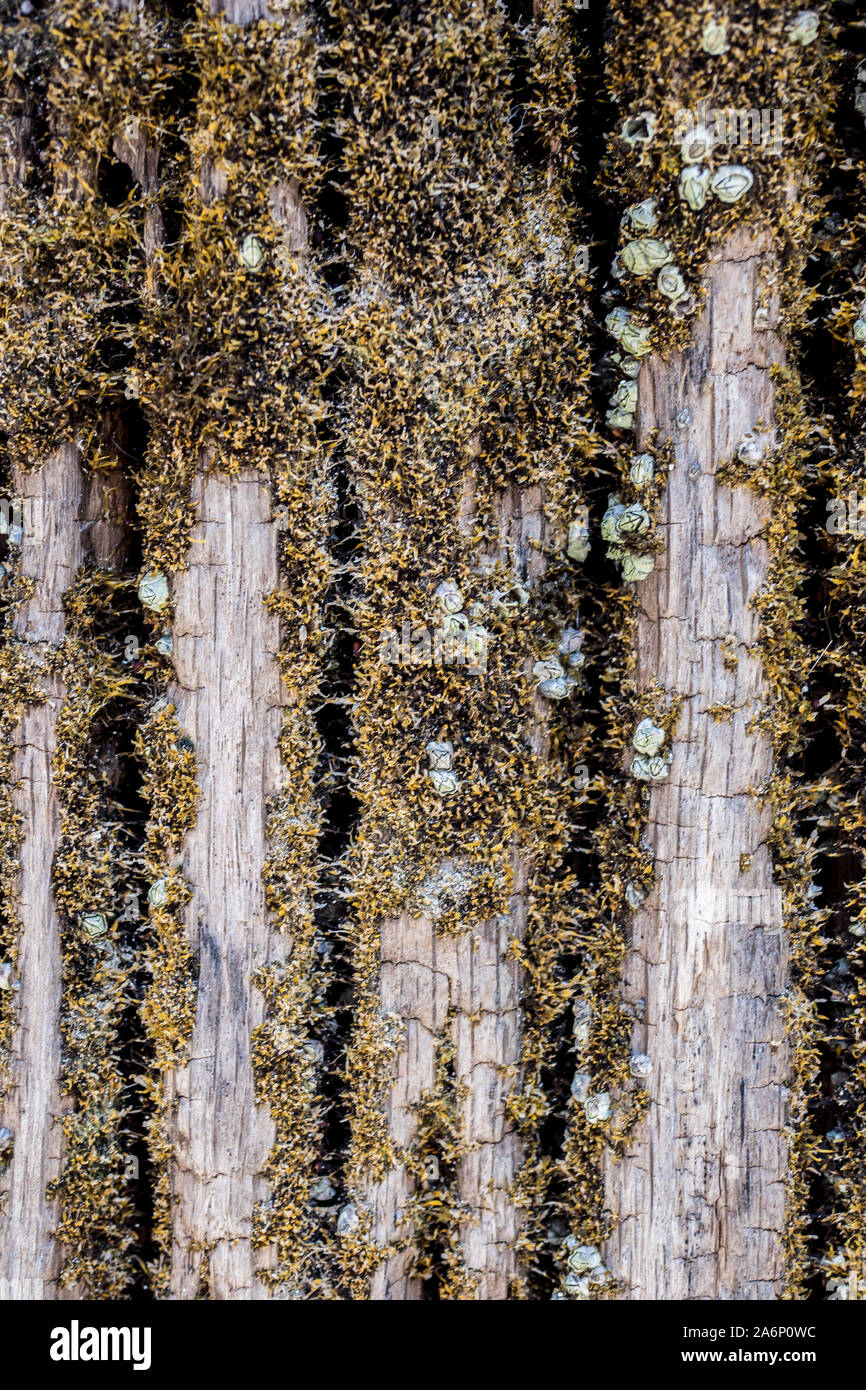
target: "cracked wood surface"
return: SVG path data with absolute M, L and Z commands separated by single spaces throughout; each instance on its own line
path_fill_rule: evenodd
M 194 740 L 201 796 L 196 824 L 183 841 L 182 868 L 193 895 L 186 914 L 189 940 L 200 961 L 196 1018 L 187 1064 L 165 1078 L 172 1105 L 172 1298 L 194 1298 L 200 1291 L 203 1251 L 209 1254 L 208 1296 L 214 1299 L 255 1299 L 267 1296 L 255 1272 L 269 1263 L 270 1252 L 251 1250 L 253 1208 L 267 1193 L 262 1171 L 274 1141 L 274 1127 L 267 1108 L 255 1105 L 250 1035 L 263 1019 L 264 1000 L 250 982 L 253 970 L 285 949 L 284 938 L 271 937 L 262 876 L 266 853 L 266 798 L 278 789 L 280 778 L 278 743 L 284 694 L 278 667 L 279 623 L 262 601 L 278 584 L 277 529 L 270 517 L 270 493 L 266 479 L 251 471 L 232 477 L 197 477 L 192 498 L 198 520 L 191 544 L 189 569 L 176 577 L 173 640 L 176 682 L 171 691 L 181 725 Z
M 381 924 L 380 994 L 382 1014 L 401 1018 L 405 1030 L 386 1104 L 388 1131 L 398 1153 L 410 1149 L 417 1133 L 417 1106 L 425 1094 L 435 1089 L 437 1041 L 449 1027 L 455 1051 L 454 1078 L 463 1153 L 457 1164 L 457 1193 L 468 1214 L 457 1230 L 458 1251 L 479 1300 L 506 1300 L 517 1271 L 515 1252 L 520 1220 L 510 1192 L 523 1155 L 519 1138 L 506 1113 L 507 1097 L 518 1082 L 521 1051 L 520 968 L 508 953 L 513 943 L 523 939 L 526 923 L 526 894 L 530 857 L 515 844 L 512 857 L 513 878 L 509 912 L 459 936 L 439 935 L 434 916 L 404 913 Z M 415 1180 L 404 1161 L 398 1162 L 381 1181 L 369 1185 L 364 1195 L 373 1217 L 373 1238 L 386 1255 L 372 1279 L 371 1296 L 378 1300 L 419 1300 L 424 1290 L 413 1274 L 414 1232 L 403 1211 L 415 1190 Z M 543 570 L 544 517 L 541 490 L 510 490 L 500 497 L 500 555 L 512 555 L 516 576 L 536 580 Z M 470 535 L 474 504 L 473 479 L 466 476 L 458 520 L 461 531 Z M 542 756 L 546 750 L 543 701 L 538 701 L 533 746 Z M 453 874 L 472 869 L 448 860 L 440 867 Z
M 11 1090 L 4 1103 L 5 1123 L 14 1136 L 14 1157 L 0 1185 L 4 1197 L 0 1227 L 0 1286 L 21 1298 L 77 1298 L 86 1292 L 73 1286 L 61 1291 L 57 1284 L 64 1254 L 53 1235 L 59 1204 L 46 1198 L 46 1187 L 60 1175 L 63 1145 L 59 1119 L 69 1108 L 69 1099 L 62 1095 L 60 1017 L 62 989 L 61 925 L 54 906 L 51 872 L 61 833 L 61 816 L 52 774 L 57 718 L 67 690 L 57 676 L 46 672 L 40 683 L 46 701 L 25 710 L 16 736 L 13 765 L 14 805 L 22 826 L 18 908 L 21 925 L 17 967 L 19 983 L 17 1027 L 12 1047 Z M 113 471 L 98 476 L 82 474 L 76 446 L 65 445 L 38 471 L 13 470 L 12 494 L 20 502 L 23 527 L 20 572 L 34 583 L 35 591 L 16 616 L 15 634 L 38 669 L 65 638 L 63 598 L 88 550 L 104 565 L 117 567 L 125 553 L 125 516 L 129 493 Z
M 644 688 L 656 678 L 665 691 L 686 697 L 672 744 L 674 756 L 668 781 L 652 786 L 646 840 L 655 855 L 657 887 L 632 917 L 632 940 L 624 971 L 624 997 L 631 1006 L 645 999 L 645 1022 L 635 1027 L 633 1048 L 651 1057 L 650 1110 L 625 1157 L 606 1164 L 606 1197 L 616 1222 L 605 1260 L 632 1299 L 774 1299 L 782 1290 L 786 1155 L 784 1132 L 789 1057 L 779 1002 L 787 979 L 787 944 L 766 841 L 771 815 L 755 796 L 772 772 L 770 743 L 747 726 L 769 697 L 755 648 L 759 622 L 751 602 L 766 580 L 770 553 L 761 535 L 770 515 L 770 502 L 749 489 L 721 487 L 714 477 L 718 462 L 731 459 L 747 429 L 767 437 L 774 416 L 770 364 L 783 358 L 773 327 L 754 328 L 759 265 L 772 265 L 772 244 L 744 229 L 734 233 L 707 269 L 708 301 L 687 353 L 647 360 L 640 373 L 637 448 L 648 447 L 652 430 L 673 441 L 676 460 L 663 503 L 661 534 L 665 548 L 653 575 L 639 585 L 638 678 Z M 718 703 L 734 705 L 733 717 L 717 721 L 707 710 Z M 725 640 L 738 661 L 725 664 Z M 691 423 L 676 424 L 681 411 L 691 411 Z

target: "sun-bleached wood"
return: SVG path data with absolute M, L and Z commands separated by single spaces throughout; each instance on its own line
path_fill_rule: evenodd
M 47 1186 L 59 1176 L 62 1153 L 60 1120 L 69 1103 L 61 1094 L 61 1044 L 59 1023 L 62 986 L 60 922 L 55 909 L 51 885 L 51 866 L 60 840 L 60 811 L 51 773 L 57 718 L 66 690 L 55 675 L 44 673 L 40 685 L 45 701 L 25 709 L 13 740 L 14 807 L 21 820 L 20 872 L 17 905 L 21 926 L 18 948 L 17 1027 L 13 1038 L 10 1089 L 2 1104 L 3 1122 L 13 1135 L 13 1158 L 0 1183 L 0 1296 L 43 1299 L 75 1296 L 74 1290 L 60 1292 L 57 1283 L 62 1267 L 62 1252 L 54 1236 L 59 1206 L 46 1198 Z M 23 604 L 16 617 L 15 639 L 38 672 L 66 635 L 62 599 L 85 554 L 79 522 L 83 496 L 83 480 L 76 447 L 67 444 L 38 471 L 13 470 L 13 496 L 20 504 L 23 527 L 20 572 L 34 583 L 33 597 Z
M 267 480 L 252 471 L 231 478 L 198 475 L 191 498 L 198 520 L 191 539 L 189 568 L 175 578 L 173 648 L 176 677 L 170 692 L 182 727 L 194 741 L 201 797 L 196 827 L 185 836 L 181 863 L 193 895 L 186 914 L 190 942 L 200 961 L 196 1020 L 187 1065 L 166 1076 L 171 1109 L 173 1227 L 171 1289 L 174 1298 L 193 1298 L 199 1293 L 203 1251 L 209 1252 L 209 1298 L 254 1299 L 266 1296 L 254 1273 L 268 1263 L 268 1252 L 253 1252 L 250 1239 L 254 1205 L 267 1194 L 262 1170 L 275 1138 L 268 1108 L 255 1105 L 250 1036 L 263 1017 L 263 999 L 250 982 L 254 968 L 285 953 L 285 938 L 272 938 L 266 911 L 262 875 L 266 853 L 266 799 L 281 783 L 278 743 L 284 694 L 277 662 L 279 623 L 262 602 L 278 583 L 277 531 L 271 516 Z
M 767 578 L 769 551 L 763 535 L 771 503 L 752 489 L 722 487 L 715 478 L 718 462 L 732 459 L 746 430 L 767 440 L 774 416 L 770 365 L 783 357 L 772 322 L 755 327 L 759 267 L 773 263 L 770 240 L 740 229 L 712 260 L 707 273 L 708 301 L 686 353 L 649 358 L 640 372 L 637 446 L 646 448 L 654 428 L 673 443 L 676 462 L 668 478 L 660 529 L 664 547 L 654 574 L 639 585 L 638 678 L 643 688 L 653 681 L 686 701 L 672 742 L 674 756 L 669 779 L 652 787 L 645 840 L 655 855 L 657 887 L 633 916 L 631 945 L 624 971 L 624 998 L 646 1018 L 634 1028 L 633 1049 L 652 1058 L 649 1115 L 639 1127 L 626 1157 L 606 1165 L 607 1201 L 616 1222 L 605 1252 L 608 1266 L 632 1299 L 770 1299 L 780 1296 L 787 1154 L 784 1133 L 789 1057 L 780 1005 L 787 978 L 787 946 L 767 842 L 770 812 L 756 797 L 773 770 L 770 743 L 748 727 L 769 697 L 757 651 L 758 617 L 752 603 Z M 731 716 L 713 717 L 711 706 L 733 706 Z

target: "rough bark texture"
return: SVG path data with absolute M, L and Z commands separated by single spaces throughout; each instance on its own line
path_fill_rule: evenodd
M 685 703 L 674 739 L 670 778 L 652 787 L 647 840 L 655 855 L 657 888 L 634 915 L 632 944 L 624 972 L 625 999 L 633 1006 L 645 999 L 645 1022 L 635 1029 L 634 1050 L 651 1056 L 650 1110 L 625 1158 L 607 1167 L 607 1200 L 617 1222 L 605 1258 L 631 1299 L 764 1299 L 778 1297 L 781 1288 L 786 1156 L 783 1134 L 788 1054 L 779 1004 L 788 973 L 780 891 L 773 885 L 768 847 L 769 812 L 755 796 L 771 775 L 771 745 L 748 727 L 768 695 L 757 654 L 758 618 L 751 604 L 767 575 L 768 549 L 761 535 L 769 516 L 769 502 L 750 489 L 721 487 L 716 480 L 717 463 L 731 459 L 747 429 L 766 437 L 774 415 L 769 366 L 780 359 L 781 346 L 771 328 L 754 328 L 758 268 L 772 246 L 744 230 L 733 235 L 708 268 L 708 301 L 689 350 L 667 362 L 650 357 L 640 374 L 638 443 L 645 448 L 655 427 L 674 444 L 676 463 L 669 477 L 661 529 L 665 547 L 654 574 L 639 587 L 638 672 L 644 688 L 654 680 Z M 723 704 L 734 710 L 717 720 L 708 709 Z
M 250 982 L 252 970 L 274 955 L 266 914 L 262 873 L 266 852 L 266 798 L 278 788 L 281 684 L 277 660 L 280 624 L 264 607 L 263 598 L 278 585 L 277 530 L 270 519 L 269 489 L 261 476 L 251 473 L 230 479 L 198 476 L 192 496 L 199 520 L 193 535 L 189 569 L 176 579 L 173 640 L 177 683 L 171 692 L 182 725 L 194 741 L 202 795 L 196 824 L 185 840 L 182 867 L 193 894 L 187 917 L 190 941 L 200 960 L 198 1008 L 188 1064 L 167 1079 L 173 1101 L 173 1214 L 172 1297 L 189 1298 L 199 1293 L 203 1253 L 208 1255 L 208 1296 L 219 1299 L 264 1297 L 254 1272 L 267 1257 L 251 1250 L 251 1226 L 254 1204 L 266 1194 L 261 1172 L 275 1137 L 268 1111 L 255 1105 L 250 1036 L 263 1017 L 263 1001 Z
M 4 1103 L 4 1121 L 14 1137 L 14 1156 L 0 1186 L 5 1199 L 0 1224 L 0 1280 L 19 1290 L 13 1297 L 56 1297 L 62 1257 L 53 1233 L 58 1203 L 46 1200 L 46 1189 L 60 1172 L 62 1140 L 59 1118 L 69 1105 L 60 1093 L 61 1051 L 59 1024 L 62 983 L 60 924 L 52 895 L 51 868 L 60 837 L 60 810 L 52 779 L 52 758 L 56 744 L 56 720 L 66 690 L 56 676 L 48 675 L 42 680 L 45 702 L 26 709 L 19 727 L 14 755 L 15 807 L 22 820 L 18 1019 L 12 1054 L 12 1085 Z M 13 493 L 22 503 L 23 532 L 21 573 L 35 584 L 34 596 L 20 609 L 15 637 L 31 648 L 30 656 L 36 666 L 64 639 L 63 597 L 84 557 L 80 519 L 84 483 L 75 446 L 61 448 L 39 472 L 13 474 Z

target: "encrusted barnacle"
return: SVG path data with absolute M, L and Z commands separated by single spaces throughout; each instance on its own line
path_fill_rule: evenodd
M 336 1224 L 337 1234 L 343 1237 L 351 1236 L 360 1228 L 360 1218 L 354 1205 L 350 1202 L 340 1210 Z
M 648 453 L 641 453 L 633 458 L 629 474 L 630 479 L 637 488 L 644 488 L 650 486 L 653 481 L 655 469 L 654 457 Z
M 624 411 L 633 415 L 636 410 L 638 398 L 638 384 L 631 380 L 626 380 L 620 383 L 610 400 L 611 407 L 615 410 Z
M 626 885 L 625 890 L 625 897 L 627 905 L 634 910 L 638 908 L 647 897 L 647 892 L 643 885 L 630 880 Z
M 557 658 L 549 658 L 544 660 L 536 662 L 533 667 L 533 674 L 538 682 L 537 689 L 539 694 L 545 698 L 552 700 L 565 698 L 573 692 L 576 683 L 567 673 Z
M 587 559 L 591 546 L 589 538 L 589 529 L 587 520 L 576 520 L 569 523 L 567 536 L 566 555 L 580 564 Z
M 622 578 L 627 582 L 640 582 L 649 576 L 655 568 L 655 556 L 626 551 L 622 560 Z
M 92 939 L 106 934 L 108 930 L 108 922 L 106 916 L 101 913 L 87 913 L 82 915 L 81 920 L 81 924 L 84 930 Z
M 440 797 L 448 797 L 455 794 L 459 787 L 459 780 L 456 774 L 450 770 L 431 769 L 428 773 L 429 782 Z
M 600 1251 L 592 1244 L 579 1244 L 575 1237 L 569 1236 L 563 1244 L 567 1253 L 566 1260 L 568 1268 L 574 1273 L 578 1274 L 595 1268 L 602 1264 L 602 1257 Z
M 651 757 L 659 751 L 665 739 L 665 733 L 663 729 L 655 724 L 651 718 L 645 718 L 638 724 L 631 741 L 636 751 Z
M 0 963 L 0 989 L 8 991 L 12 991 L 18 989 L 18 984 L 12 980 L 12 962 L 4 961 Z
M 762 442 L 753 431 L 746 431 L 741 438 L 737 448 L 737 457 L 740 462 L 748 464 L 757 464 L 763 459 L 764 450 Z
M 587 1122 L 591 1124 L 605 1123 L 610 1117 L 612 1105 L 610 1092 L 604 1091 L 587 1097 L 584 1103 L 584 1109 Z
M 615 365 L 625 378 L 634 379 L 638 377 L 641 367 L 640 361 L 633 357 L 616 352 L 610 355 L 610 361 Z
M 643 756 L 637 757 L 632 761 L 630 772 L 638 780 L 650 782 L 665 779 L 669 774 L 669 766 L 672 761 L 673 755 L 670 751 L 664 756 L 647 757 Z
M 575 1046 L 579 1051 L 585 1048 L 589 1045 L 593 1012 L 591 1002 L 586 999 L 577 999 L 574 1008 L 574 1023 L 573 1030 Z M 586 1073 L 587 1088 L 590 1078 Z M 576 1097 L 582 1100 L 584 1096 Z
M 0 1127 L 0 1173 L 8 1163 L 13 1143 L 13 1137 L 12 1133 L 6 1126 Z
M 166 878 L 160 878 L 153 883 L 148 892 L 148 902 L 151 907 L 158 909 L 164 907 L 168 900 L 168 890 Z
M 605 317 L 606 329 L 622 346 L 628 353 L 636 358 L 644 357 L 651 349 L 651 327 L 638 324 L 623 306 L 618 306 Z
M 853 336 L 856 342 L 860 344 L 866 343 L 866 302 L 861 307 L 858 316 L 854 321 L 852 329 Z
M 658 223 L 657 203 L 655 199 L 649 198 L 627 208 L 623 218 L 623 223 L 628 223 L 634 232 L 642 234 L 648 234 L 655 230 Z
M 645 1054 L 636 1054 L 631 1057 L 629 1061 L 629 1069 L 632 1076 L 636 1078 L 645 1078 L 651 1074 L 653 1065 L 651 1059 Z
M 702 209 L 707 199 L 711 175 L 711 171 L 707 165 L 691 164 L 681 170 L 678 188 L 680 198 L 694 211 L 698 211 Z
M 650 528 L 650 516 L 640 502 L 633 502 L 624 507 L 614 523 L 617 536 L 642 534 Z
M 430 770 L 451 770 L 454 750 L 453 745 L 450 741 L 440 741 L 432 740 L 425 745 L 429 760 Z
M 744 196 L 752 188 L 754 181 L 753 173 L 744 165 L 722 165 L 712 176 L 710 182 L 710 190 L 719 200 L 727 204 L 732 204 Z
M 669 307 L 670 312 L 674 318 L 679 320 L 684 318 L 693 311 L 696 305 L 696 300 L 694 294 L 687 293 L 681 297 L 671 301 Z
M 569 666 L 574 669 L 578 669 L 585 664 L 585 657 L 582 651 L 582 647 L 585 634 L 579 628 L 567 627 L 562 633 L 558 647 L 558 654 L 567 660 Z
M 712 152 L 714 141 L 713 133 L 704 125 L 695 125 L 683 138 L 680 145 L 680 156 L 682 163 L 686 166 L 697 165 L 709 157 Z
M 453 580 L 448 579 L 442 582 L 434 592 L 434 596 L 443 612 L 447 614 L 457 614 L 463 609 L 463 593 Z
M 655 134 L 657 123 L 657 119 L 654 113 L 646 110 L 624 119 L 621 129 L 621 139 L 631 147 L 646 145 L 652 140 Z
M 170 632 L 161 635 L 157 640 L 156 644 L 156 648 L 159 654 L 165 657 L 171 657 L 173 650 L 173 638 Z
M 240 248 L 240 258 L 244 266 L 249 270 L 256 271 L 261 267 L 265 257 L 265 252 L 261 242 L 255 234 L 250 233 L 244 239 Z
M 685 282 L 678 267 L 672 264 L 662 268 L 657 277 L 657 287 L 661 293 L 671 300 L 678 300 L 682 298 L 686 290 Z
M 608 427 L 615 430 L 626 429 L 630 429 L 634 428 L 635 414 L 621 407 L 614 407 L 605 414 L 605 422 Z
M 805 46 L 812 42 L 817 37 L 819 30 L 819 16 L 817 12 L 812 10 L 805 10 L 798 13 L 792 22 L 786 26 L 785 32 L 789 41 L 794 44 Z
M 166 606 L 169 600 L 169 588 L 168 581 L 165 575 L 158 571 L 151 571 L 144 575 L 138 584 L 138 595 L 143 605 L 153 611 L 159 612 Z
M 615 494 L 608 497 L 608 507 L 602 519 L 601 526 L 601 535 L 604 540 L 611 543 L 615 542 L 618 537 L 617 523 L 625 510 L 625 506 Z
M 587 1099 L 592 1080 L 590 1073 L 580 1071 L 575 1073 L 570 1086 L 570 1092 L 574 1100 L 580 1104 L 584 1104 Z
M 322 1176 L 310 1187 L 310 1194 L 311 1200 L 317 1203 L 326 1203 L 331 1201 L 335 1195 L 336 1190 L 330 1178 L 326 1176 Z
M 641 237 L 627 243 L 619 253 L 624 267 L 629 272 L 639 278 L 649 275 L 672 261 L 672 252 L 665 242 L 650 237 Z
M 710 56 L 720 56 L 728 52 L 730 47 L 727 41 L 727 18 L 720 19 L 712 18 L 705 22 L 701 40 L 701 49 Z

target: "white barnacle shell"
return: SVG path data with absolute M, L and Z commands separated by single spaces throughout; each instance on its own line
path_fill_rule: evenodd
M 645 718 L 638 725 L 634 733 L 632 743 L 636 751 L 651 757 L 659 751 L 665 739 L 665 733 L 663 729 L 656 725 L 651 718 Z
M 533 668 L 533 675 L 537 681 L 550 680 L 564 675 L 565 671 L 558 659 L 554 657 L 540 660 L 534 663 Z
M 624 119 L 621 129 L 621 139 L 631 147 L 648 144 L 653 138 L 655 133 L 657 122 L 655 114 L 646 110 Z
M 12 980 L 12 966 L 11 962 L 5 961 L 0 963 L 0 989 L 8 991 L 12 991 L 18 987 Z
M 634 457 L 630 469 L 629 475 L 632 482 L 636 487 L 641 488 L 647 487 L 652 483 L 654 476 L 654 457 L 648 453 L 643 453 Z
M 571 1094 L 575 1101 L 581 1104 L 585 1103 L 588 1096 L 592 1078 L 590 1074 L 586 1072 L 576 1072 L 573 1078 L 570 1089 Z
M 661 293 L 671 300 L 679 300 L 685 293 L 686 289 L 685 282 L 679 268 L 674 265 L 669 265 L 662 268 L 657 277 L 657 287 Z
M 719 56 L 729 52 L 729 47 L 727 40 L 727 18 L 719 19 L 711 18 L 705 22 L 702 34 L 701 43 L 702 50 L 711 56 Z
M 817 12 L 812 10 L 805 10 L 798 13 L 792 22 L 787 26 L 785 31 L 790 42 L 801 46 L 805 46 L 812 42 L 817 37 L 819 30 L 819 16 Z
M 611 408 L 622 410 L 633 414 L 637 407 L 638 393 L 638 386 L 636 382 L 631 380 L 623 380 L 610 400 Z
M 611 354 L 611 360 L 618 368 L 625 378 L 636 379 L 640 371 L 641 365 L 638 359 L 627 355 L 625 356 L 619 353 Z
M 653 571 L 655 567 L 655 559 L 654 555 L 649 555 L 626 551 L 622 561 L 622 577 L 627 582 L 639 582 L 647 578 Z
M 633 413 L 621 407 L 614 407 L 605 414 L 605 422 L 608 427 L 615 430 L 626 429 L 632 429 L 634 425 L 635 417 Z
M 580 999 L 575 1003 L 574 1012 L 574 1037 L 575 1047 L 579 1050 L 584 1049 L 589 1043 L 592 1019 L 592 1007 L 589 1001 L 585 999 Z M 582 1095 L 574 1097 L 582 1101 L 587 1093 L 590 1080 L 589 1074 L 578 1073 L 575 1077 L 585 1075 L 587 1088 Z M 571 1094 L 575 1094 L 573 1089 Z
M 577 1274 L 595 1269 L 603 1262 L 599 1249 L 591 1244 L 579 1245 L 567 1241 L 566 1245 L 570 1252 L 567 1258 L 567 1266 L 572 1272 Z
M 81 922 L 84 931 L 92 938 L 98 937 L 104 935 L 108 930 L 108 924 L 106 916 L 101 913 L 87 913 L 82 915 Z
M 588 524 L 584 521 L 574 521 L 569 523 L 566 550 L 568 557 L 580 563 L 584 562 L 587 558 L 591 547 L 588 535 Z
M 650 350 L 651 328 L 637 323 L 623 306 L 618 306 L 605 317 L 606 329 L 622 346 L 628 353 L 636 358 L 644 357 Z
M 690 293 L 686 293 L 685 295 L 670 302 L 669 308 L 672 315 L 675 319 L 681 319 L 685 317 L 695 309 L 696 302 L 695 297 Z
M 428 777 L 434 790 L 439 796 L 444 798 L 454 795 L 459 787 L 459 780 L 456 774 L 450 769 L 431 769 L 428 773 Z
M 243 239 L 240 250 L 240 258 L 243 265 L 248 269 L 254 271 L 258 270 L 263 262 L 265 254 L 263 246 L 258 237 L 251 233 Z
M 447 635 L 456 637 L 466 632 L 469 627 L 469 619 L 466 613 L 462 612 L 455 613 L 446 613 L 442 623 L 441 630 Z
M 627 905 L 634 910 L 640 906 L 647 897 L 646 889 L 641 884 L 630 881 L 626 884 L 625 893 L 625 897 Z
M 450 770 L 452 766 L 453 744 L 449 741 L 441 741 L 433 740 L 426 744 L 426 751 L 428 755 L 430 769 Z
M 632 775 L 638 780 L 649 782 L 661 780 L 667 777 L 669 773 L 669 765 L 673 755 L 669 753 L 666 757 L 658 756 L 652 757 L 640 756 L 633 759 L 630 770 Z
M 5 1126 L 0 1129 L 0 1154 L 11 1148 L 13 1136 L 10 1130 Z
M 608 498 L 608 506 L 601 523 L 601 535 L 604 540 L 612 543 L 617 539 L 618 533 L 617 527 L 619 519 L 625 510 L 625 506 L 614 495 Z
M 721 201 L 727 204 L 735 203 L 750 190 L 754 182 L 754 177 L 752 173 L 745 165 L 722 165 L 712 176 L 710 183 L 711 192 Z
M 650 517 L 640 502 L 634 502 L 624 507 L 615 523 L 616 536 L 642 533 L 649 529 L 650 523 Z
M 169 601 L 169 591 L 168 580 L 162 572 L 152 571 L 145 574 L 140 581 L 138 587 L 138 595 L 143 605 L 153 611 L 161 611 Z
M 633 230 L 640 233 L 650 233 L 655 230 L 658 222 L 657 203 L 655 199 L 646 199 L 641 202 L 630 206 L 626 211 L 626 215 Z
M 160 636 L 156 643 L 156 648 L 160 655 L 167 657 L 171 656 L 173 649 L 173 638 L 170 632 Z
M 866 343 L 866 310 L 862 306 L 860 312 L 854 322 L 852 330 L 854 339 L 858 343 L 862 344 Z
M 737 457 L 740 462 L 751 464 L 759 463 L 763 457 L 763 445 L 753 431 L 746 431 L 739 442 L 737 449 Z
M 463 595 L 456 583 L 450 578 L 441 583 L 434 592 L 434 596 L 437 600 L 442 611 L 448 614 L 457 614 L 463 609 Z
M 585 1301 L 591 1299 L 591 1288 L 588 1277 L 576 1275 L 569 1271 L 564 1278 L 562 1287 L 564 1293 L 568 1298 L 581 1301 Z
M 166 878 L 160 878 L 154 882 L 148 892 L 148 903 L 153 907 L 158 909 L 164 906 L 168 900 L 168 890 Z
M 316 1181 L 311 1187 L 310 1192 L 310 1196 L 313 1201 L 320 1203 L 325 1203 L 330 1201 L 335 1195 L 335 1189 L 331 1180 L 327 1176 L 323 1176 Z
M 605 326 L 608 332 L 618 341 L 621 340 L 622 332 L 629 319 L 628 311 L 622 306 L 618 306 L 610 311 L 605 318 Z
M 631 1075 L 637 1078 L 645 1078 L 651 1074 L 653 1065 L 651 1059 L 646 1054 L 638 1054 L 631 1057 L 629 1063 L 629 1068 Z
M 610 1118 L 611 1110 L 611 1096 L 609 1092 L 603 1091 L 587 1097 L 584 1103 L 584 1109 L 587 1121 L 591 1124 L 604 1123 Z
M 683 164 L 687 166 L 699 164 L 711 154 L 714 142 L 713 134 L 706 126 L 696 125 L 686 134 L 680 145 L 680 156 Z
M 576 683 L 573 679 L 563 674 L 562 676 L 554 677 L 540 682 L 537 688 L 540 695 L 546 699 L 553 700 L 567 698 L 574 690 Z
M 670 262 L 672 258 L 671 251 L 665 243 L 651 237 L 642 237 L 626 243 L 619 255 L 625 269 L 636 276 L 641 277 L 651 274 Z
M 360 1218 L 354 1205 L 350 1202 L 340 1210 L 336 1225 L 337 1234 L 344 1237 L 352 1235 L 360 1227 Z
M 697 164 L 691 164 L 682 169 L 679 180 L 679 196 L 694 212 L 702 209 L 706 201 L 710 183 L 711 172 L 708 166 Z
M 582 651 L 584 636 L 583 630 L 569 627 L 562 632 L 558 648 L 558 654 L 562 657 L 567 659 L 569 667 L 576 670 L 585 664 L 585 657 Z

